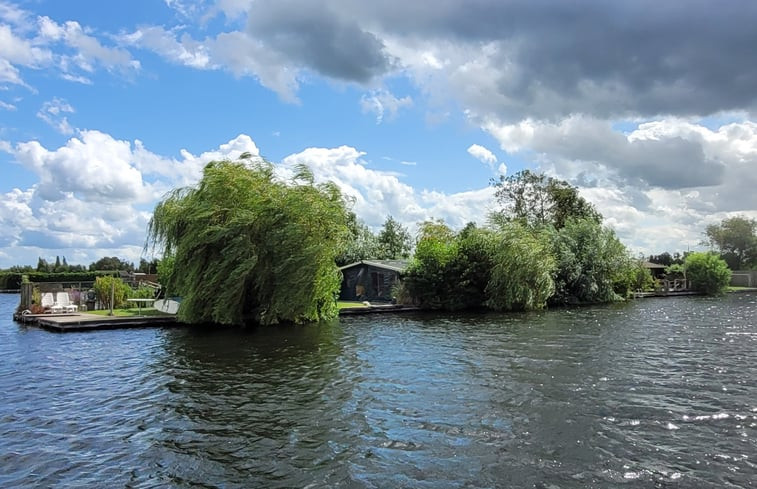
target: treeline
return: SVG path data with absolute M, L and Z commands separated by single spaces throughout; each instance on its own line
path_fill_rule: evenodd
M 414 302 L 425 308 L 451 310 L 486 307 L 495 310 L 526 310 L 543 308 L 547 305 L 611 302 L 625 298 L 633 290 L 644 287 L 652 280 L 649 271 L 637 260 L 633 258 L 611 229 L 602 226 L 602 216 L 566 182 L 525 170 L 493 183 L 497 186 L 496 196 L 500 209 L 488 216 L 488 226 L 481 228 L 472 223 L 456 234 L 440 220 L 421 224 L 415 253 L 399 293 L 401 300 Z
M 709 247 L 724 261 L 731 270 L 742 270 L 757 269 L 757 220 L 748 218 L 744 216 L 734 216 L 723 220 L 719 223 L 708 225 L 703 233 L 705 238 L 700 244 Z M 649 255 L 648 260 L 653 263 L 668 266 L 683 265 L 690 252 L 678 253 L 665 252 L 655 255 Z
M 27 276 L 31 282 L 94 282 L 98 276 L 113 275 L 114 271 L 105 271 L 63 272 L 59 273 L 51 272 L 38 272 L 34 271 L 21 273 L 22 272 L 0 272 L 0 290 L 19 290 L 24 276 Z
M 72 265 L 67 263 L 66 257 L 56 256 L 55 261 L 49 261 L 39 256 L 36 268 L 29 266 L 13 266 L 6 271 L 27 273 L 35 271 L 38 272 L 57 273 L 97 271 L 107 270 L 110 271 L 120 271 L 150 273 L 156 273 L 159 260 L 155 259 L 148 261 L 142 257 L 138 266 L 133 263 L 115 256 L 111 257 L 104 257 L 92 263 L 88 266 L 80 265 L 76 264 Z

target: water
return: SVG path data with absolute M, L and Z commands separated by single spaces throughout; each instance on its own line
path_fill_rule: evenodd
M 525 315 L 403 315 L 351 318 L 313 326 L 255 330 L 149 329 L 57 334 L 19 325 L 9 320 L 18 295 L 0 295 L 0 487 L 226 487 L 418 487 L 425 488 L 532 487 L 539 488 L 620 487 L 736 488 L 757 486 L 757 294 L 736 294 L 721 298 L 645 299 L 627 305 L 551 311 Z

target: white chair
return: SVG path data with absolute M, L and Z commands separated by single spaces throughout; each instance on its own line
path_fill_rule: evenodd
M 47 313 L 47 309 L 48 310 L 53 313 L 59 313 L 63 311 L 63 307 L 58 304 L 55 300 L 53 293 L 47 292 L 49 293 L 41 293 L 41 305 Z
M 56 295 L 57 300 L 57 304 L 66 312 L 77 312 L 78 306 L 70 302 L 70 298 L 68 292 L 63 292 L 58 292 Z

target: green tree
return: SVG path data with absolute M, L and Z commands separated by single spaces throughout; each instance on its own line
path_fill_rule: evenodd
M 143 273 L 150 274 L 157 273 L 158 259 L 153 259 L 149 261 L 144 258 L 140 258 L 140 262 L 138 268 L 137 266 L 137 271 Z
M 298 167 L 294 178 L 286 183 L 275 178 L 273 166 L 269 162 L 249 160 L 245 162 L 216 161 L 207 164 L 198 186 L 174 190 L 157 205 L 148 230 L 149 241 L 163 248 L 164 256 L 172 256 L 173 263 L 165 285 L 169 293 L 183 296 L 179 317 L 184 322 L 210 322 L 224 324 L 243 324 L 250 320 L 260 324 L 273 324 L 283 321 L 300 322 L 332 317 L 338 313 L 335 299 L 342 281 L 334 260 L 346 243 L 348 214 L 340 190 L 332 183 L 316 185 L 312 173 L 304 166 Z
M 695 290 L 712 295 L 722 294 L 727 288 L 731 278 L 731 271 L 726 263 L 723 259 L 712 253 L 695 252 L 690 254 L 686 257 L 685 264 L 686 276 Z
M 51 268 L 47 261 L 41 257 L 38 258 L 38 263 L 36 269 L 36 271 L 41 272 L 49 272 Z
M 554 282 L 552 277 L 555 270 L 555 262 L 547 237 L 541 232 L 536 232 L 516 222 L 505 225 L 499 234 L 493 258 L 493 267 L 490 280 L 486 290 L 487 297 L 486 306 L 496 310 L 529 310 L 543 308 L 554 292 Z
M 451 275 L 452 270 L 450 266 L 456 255 L 457 250 L 451 230 L 440 221 L 428 221 L 421 224 L 416 249 L 411 263 L 406 272 L 403 282 L 405 290 L 421 307 L 432 309 L 450 309 L 450 300 L 454 293 L 452 289 L 455 278 Z
M 526 169 L 507 177 L 502 175 L 499 181 L 492 182 L 496 188 L 495 197 L 501 207 L 500 211 L 492 214 L 491 218 L 496 224 L 511 220 L 517 220 L 531 226 L 542 226 L 551 225 L 558 229 L 562 229 L 569 219 L 589 219 L 598 223 L 602 222 L 602 217 L 591 204 L 579 195 L 577 189 L 565 181 L 546 176 Z
M 624 245 L 619 241 L 612 230 L 604 227 L 593 219 L 570 219 L 563 228 L 552 232 L 553 251 L 557 261 L 557 270 L 555 276 L 556 292 L 551 302 L 556 304 L 608 302 L 618 300 L 633 290 L 634 262 Z
M 412 245 L 411 237 L 408 230 L 391 216 L 388 216 L 378 236 L 378 241 L 380 249 L 379 259 L 404 259 L 409 258 Z
M 101 276 L 96 278 L 93 288 L 97 296 L 98 301 L 104 309 L 111 309 L 111 295 L 113 298 L 112 308 L 121 308 L 125 303 L 131 289 L 120 278 L 111 276 Z
M 89 271 L 117 271 L 115 270 L 124 271 L 134 271 L 134 264 L 126 261 L 114 256 L 115 257 L 104 257 L 89 265 Z
M 486 290 L 491 278 L 491 271 L 494 266 L 495 251 L 499 241 L 496 233 L 489 229 L 477 228 L 474 223 L 469 223 L 456 237 L 457 254 L 451 264 L 452 270 L 451 274 L 455 279 L 454 295 L 449 299 L 450 309 L 478 308 L 484 306 L 487 299 Z
M 356 217 L 354 213 L 350 212 L 348 220 L 349 233 L 347 242 L 343 250 L 337 257 L 336 261 L 337 265 L 342 266 L 363 260 L 370 259 L 377 259 L 381 253 L 381 248 L 377 236 L 361 220 Z
M 743 216 L 735 216 L 724 220 L 719 224 L 713 224 L 706 227 L 705 234 L 707 238 L 706 243 L 719 251 L 722 257 L 733 270 L 739 270 L 744 268 L 757 266 L 757 221 Z

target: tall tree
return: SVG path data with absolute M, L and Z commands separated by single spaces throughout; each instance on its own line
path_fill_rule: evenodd
M 251 160 L 244 162 L 217 161 L 207 164 L 198 186 L 175 190 L 157 205 L 148 230 L 149 241 L 162 248 L 172 265 L 168 271 L 160 267 L 161 281 L 169 293 L 183 296 L 178 318 L 187 322 L 209 322 L 225 324 L 243 324 L 250 320 L 260 324 L 273 324 L 284 321 L 301 322 L 336 316 L 338 312 L 335 299 L 340 287 L 340 275 L 334 260 L 348 238 L 347 211 L 340 190 L 332 183 L 316 185 L 312 173 L 304 166 L 299 167 L 293 179 L 287 182 L 277 180 L 271 163 Z
M 591 204 L 578 194 L 577 188 L 564 181 L 525 169 L 510 176 L 501 176 L 499 181 L 492 182 L 496 188 L 495 198 L 502 208 L 499 212 L 495 212 L 491 217 L 494 222 L 501 224 L 506 221 L 517 220 L 530 226 L 542 226 L 551 225 L 558 229 L 563 228 L 569 219 L 590 219 L 598 223 L 602 222 L 602 217 Z
M 757 221 L 743 216 L 735 216 L 724 220 L 719 224 L 713 224 L 706 227 L 705 234 L 709 245 L 718 250 L 731 269 L 738 270 L 744 268 L 757 266 Z
M 577 303 L 611 302 L 626 294 L 633 285 L 632 280 L 635 263 L 625 247 L 617 238 L 614 232 L 591 219 L 570 219 L 563 229 L 553 231 L 552 243 L 557 264 L 557 270 L 555 275 L 556 291 L 550 302 L 559 304 Z
M 533 230 L 518 222 L 514 222 L 505 225 L 498 234 L 499 242 L 492 260 L 494 264 L 486 291 L 488 297 L 486 305 L 494 310 L 530 310 L 543 308 L 556 289 L 553 279 L 555 268 L 555 261 L 550 248 L 549 240 L 539 231 Z
M 367 259 L 377 259 L 381 253 L 377 236 L 370 230 L 367 225 L 363 222 L 352 212 L 349 212 L 348 223 L 349 233 L 347 242 L 343 250 L 337 257 L 336 261 L 337 265 L 342 266 Z
M 404 259 L 409 258 L 412 245 L 411 237 L 409 231 L 401 224 L 390 215 L 387 218 L 378 236 L 378 240 L 380 247 L 380 259 Z
M 38 263 L 36 269 L 36 271 L 41 272 L 48 272 L 50 268 L 50 267 L 47 261 L 41 257 L 38 257 Z

